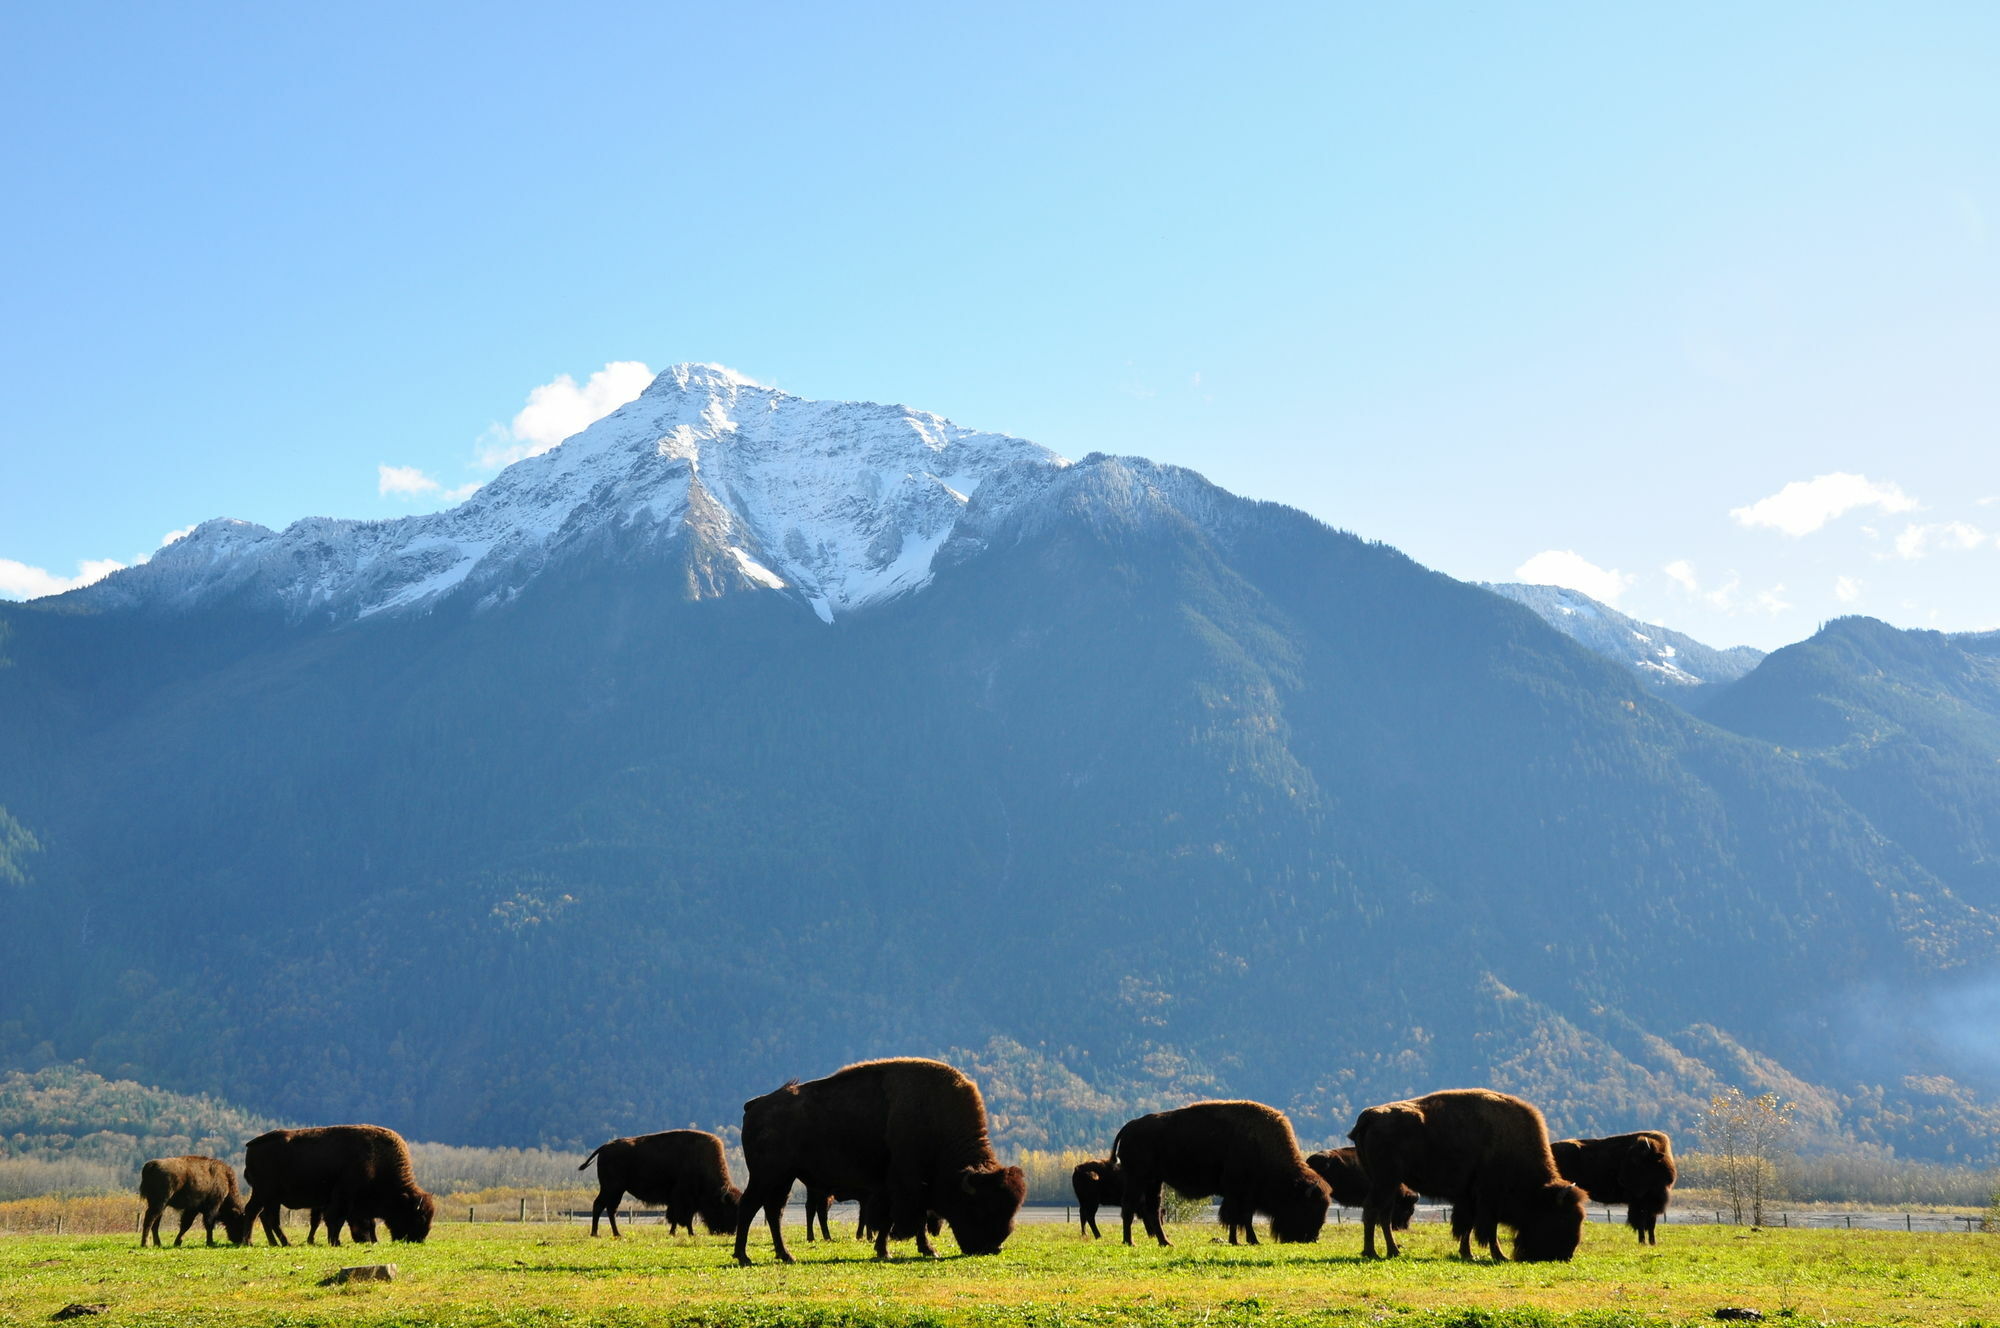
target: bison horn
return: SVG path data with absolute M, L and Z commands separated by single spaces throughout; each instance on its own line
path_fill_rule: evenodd
M 974 1177 L 980 1173 L 976 1169 L 968 1168 L 961 1174 L 961 1188 L 964 1193 L 971 1195 L 976 1193 L 974 1182 Z

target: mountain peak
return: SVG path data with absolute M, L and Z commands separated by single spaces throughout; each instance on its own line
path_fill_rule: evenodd
M 646 395 L 673 391 L 693 391 L 723 389 L 758 389 L 768 391 L 777 390 L 725 365 L 705 362 L 686 362 L 670 366 L 658 374 L 646 390 Z
M 1006 471 L 1005 499 L 1023 502 L 1040 489 L 1016 473 L 1052 474 L 1070 463 L 1024 438 L 964 428 L 936 414 L 879 403 L 808 400 L 765 385 L 721 364 L 685 363 L 663 370 L 641 395 L 546 452 L 515 462 L 456 508 L 383 522 L 307 518 L 278 533 L 244 522 L 208 521 L 152 561 L 74 593 L 93 607 L 169 613 L 224 598 L 303 619 L 342 621 L 388 612 L 426 611 L 450 597 L 488 603 L 508 598 L 551 563 L 582 556 L 628 558 L 677 547 L 708 570 L 692 580 L 696 594 L 771 591 L 795 597 L 823 620 L 915 590 L 929 581 L 935 557 L 988 477 Z

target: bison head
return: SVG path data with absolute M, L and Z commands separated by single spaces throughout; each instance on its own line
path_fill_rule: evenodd
M 1533 1200 L 1517 1223 L 1513 1257 L 1520 1262 L 1570 1261 L 1579 1245 L 1585 1216 L 1584 1193 L 1574 1185 L 1554 1180 L 1535 1193 Z
M 1016 1215 L 1026 1197 L 1027 1189 L 1024 1173 L 1017 1165 L 1003 1168 L 991 1165 L 964 1169 L 934 1197 L 936 1210 L 948 1223 L 963 1254 L 986 1255 L 998 1253 L 1012 1231 Z
M 1328 1185 L 1315 1174 L 1305 1172 L 1284 1183 L 1270 1201 L 1267 1210 L 1270 1216 L 1272 1235 L 1277 1241 L 1291 1243 L 1309 1243 L 1317 1241 L 1330 1204 Z
M 392 1240 L 400 1242 L 421 1243 L 428 1237 L 437 1208 L 434 1198 L 429 1194 L 419 1190 L 402 1197 L 383 1212 L 382 1217 L 390 1232 Z
M 217 1216 L 229 1241 L 235 1245 L 245 1245 L 250 1242 L 254 1227 L 254 1220 L 238 1198 L 232 1197 L 224 1202 L 218 1211 Z
M 736 1227 L 741 1196 L 741 1191 L 733 1185 L 726 1185 L 699 1208 L 699 1215 L 706 1229 L 712 1234 L 722 1234 L 733 1233 Z

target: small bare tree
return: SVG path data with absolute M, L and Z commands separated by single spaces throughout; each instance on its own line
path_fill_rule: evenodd
M 1764 1225 L 1765 1202 L 1775 1196 L 1778 1161 L 1788 1150 L 1795 1123 L 1796 1104 L 1782 1101 L 1774 1091 L 1751 1098 L 1734 1086 L 1712 1097 L 1699 1126 L 1706 1147 L 1719 1159 L 1734 1221 L 1742 1223 L 1747 1213 L 1753 1225 Z

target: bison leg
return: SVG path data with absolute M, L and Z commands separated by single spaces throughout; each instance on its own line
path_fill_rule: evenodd
M 308 1230 L 307 1240 L 309 1245 L 316 1244 L 317 1233 L 322 1222 L 322 1210 L 318 1208 L 309 1209 Z
M 786 1247 L 782 1233 L 782 1214 L 790 1187 L 788 1183 L 783 1190 L 775 1194 L 765 1206 L 765 1217 L 772 1239 L 775 1255 L 779 1261 L 789 1264 L 797 1262 Z
M 163 1205 L 149 1200 L 145 1214 L 142 1220 L 141 1235 L 141 1247 L 146 1247 L 150 1235 L 153 1244 L 159 1245 L 157 1230 L 163 1213 Z
M 1101 1236 L 1101 1232 L 1097 1229 L 1096 1220 L 1097 1206 L 1093 1204 L 1088 1206 L 1079 1206 L 1079 1216 L 1080 1234 L 1087 1237 L 1096 1238 Z
M 205 1243 L 212 1248 L 215 1244 L 214 1235 L 217 1219 L 215 1212 L 206 1212 L 202 1214 L 205 1231 Z
M 265 1233 L 268 1245 L 289 1246 L 289 1241 L 282 1228 L 282 1207 L 275 1201 L 265 1201 L 253 1194 L 249 1215 L 260 1220 Z
M 599 1235 L 600 1219 L 608 1214 L 612 1234 L 614 1238 L 622 1238 L 617 1225 L 617 1207 L 623 1197 L 623 1189 L 615 1190 L 601 1187 L 593 1205 L 591 1231 L 593 1237 Z

